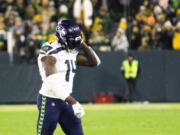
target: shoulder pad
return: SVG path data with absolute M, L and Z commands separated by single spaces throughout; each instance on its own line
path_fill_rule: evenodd
M 48 54 L 48 52 L 49 52 L 54 48 L 51 46 L 52 42 L 47 42 L 43 44 L 40 50 L 40 53 L 43 54 Z
M 65 49 L 63 46 L 57 46 L 59 45 L 55 42 L 47 42 L 43 44 L 40 50 L 40 54 L 49 55 L 56 54 L 62 51 L 62 50 L 66 50 Z

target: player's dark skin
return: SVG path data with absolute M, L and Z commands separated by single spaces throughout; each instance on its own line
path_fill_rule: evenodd
M 77 57 L 76 62 L 77 60 L 77 65 L 80 66 L 87 66 L 92 67 L 97 66 L 98 62 L 97 62 L 96 58 L 89 48 L 85 42 L 82 42 L 80 46 L 80 48 L 83 52 L 82 54 L 78 54 Z M 56 62 L 56 58 L 52 56 L 44 56 L 41 60 L 46 73 L 46 76 L 52 75 L 52 74 L 56 73 L 56 69 L 55 66 Z M 67 102 L 71 104 L 76 104 L 77 102 L 78 101 L 71 96 L 69 96 L 64 100 Z

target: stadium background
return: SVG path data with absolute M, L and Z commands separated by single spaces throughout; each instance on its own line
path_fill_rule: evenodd
M 179 51 L 163 51 L 151 51 L 141 52 L 131 51 L 140 61 L 141 71 L 140 75 L 137 81 L 137 88 L 133 95 L 133 100 L 138 102 L 142 102 L 146 101 L 151 102 L 180 102 L 180 83 L 179 85 L 180 73 L 179 69 L 180 63 L 180 55 Z M 75 76 L 74 89 L 73 95 L 81 102 L 93 102 L 95 97 L 101 94 L 100 98 L 108 96 L 113 97 L 111 96 L 116 95 L 116 101 L 122 102 L 122 98 L 124 95 L 126 87 L 126 83 L 122 76 L 120 69 L 121 64 L 122 60 L 126 57 L 126 53 L 122 52 L 107 52 L 102 53 L 98 52 L 102 62 L 101 66 L 94 68 L 78 68 L 77 73 L 78 75 Z M 0 70 L 2 71 L 0 75 L 1 90 L 0 99 L 0 103 L 35 103 L 38 91 L 41 86 L 41 81 L 37 65 L 27 65 L 21 64 L 9 65 L 7 62 L 9 58 L 4 56 L 7 61 L 4 61 L 4 64 L 0 66 Z M 101 101 L 100 99 L 98 100 L 102 102 L 107 102 L 105 101 Z M 115 102 L 113 99 L 111 102 Z
M 0 77 L 0 103 L 35 103 L 37 94 L 41 84 L 41 82 L 36 63 L 36 59 L 42 44 L 47 41 L 55 41 L 54 30 L 57 22 L 63 19 L 72 19 L 76 21 L 82 29 L 82 33 L 84 40 L 98 52 L 102 60 L 102 65 L 94 69 L 85 68 L 81 67 L 77 69 L 78 74 L 75 79 L 74 91 L 73 95 L 82 102 L 93 102 L 95 96 L 109 95 L 110 97 L 115 96 L 115 101 L 121 101 L 127 87 L 120 70 L 122 60 L 125 59 L 128 52 L 132 52 L 137 59 L 139 59 L 141 71 L 137 81 L 137 88 L 133 95 L 134 101 L 165 102 L 176 102 L 180 101 L 180 85 L 178 82 L 180 76 L 180 72 L 178 68 L 180 66 L 179 59 L 180 55 L 178 50 L 180 47 L 180 4 L 179 0 L 140 0 L 136 1 L 128 0 L 83 0 L 32 0 L 28 1 L 22 0 L 2 0 L 0 3 L 0 65 L 1 72 Z M 121 36 L 117 39 L 119 32 Z

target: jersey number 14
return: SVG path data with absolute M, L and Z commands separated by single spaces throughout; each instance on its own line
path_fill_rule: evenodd
M 66 60 L 65 63 L 67 66 L 67 70 L 65 78 L 66 81 L 69 82 L 70 75 L 71 71 L 73 73 L 75 73 L 76 69 L 75 61 L 71 60 Z

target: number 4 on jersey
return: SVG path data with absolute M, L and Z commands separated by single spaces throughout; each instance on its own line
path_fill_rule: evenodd
M 66 59 L 65 64 L 67 64 L 67 67 L 66 78 L 65 78 L 67 82 L 69 82 L 70 72 L 72 71 L 74 74 L 76 69 L 75 62 L 72 60 L 67 60 Z

